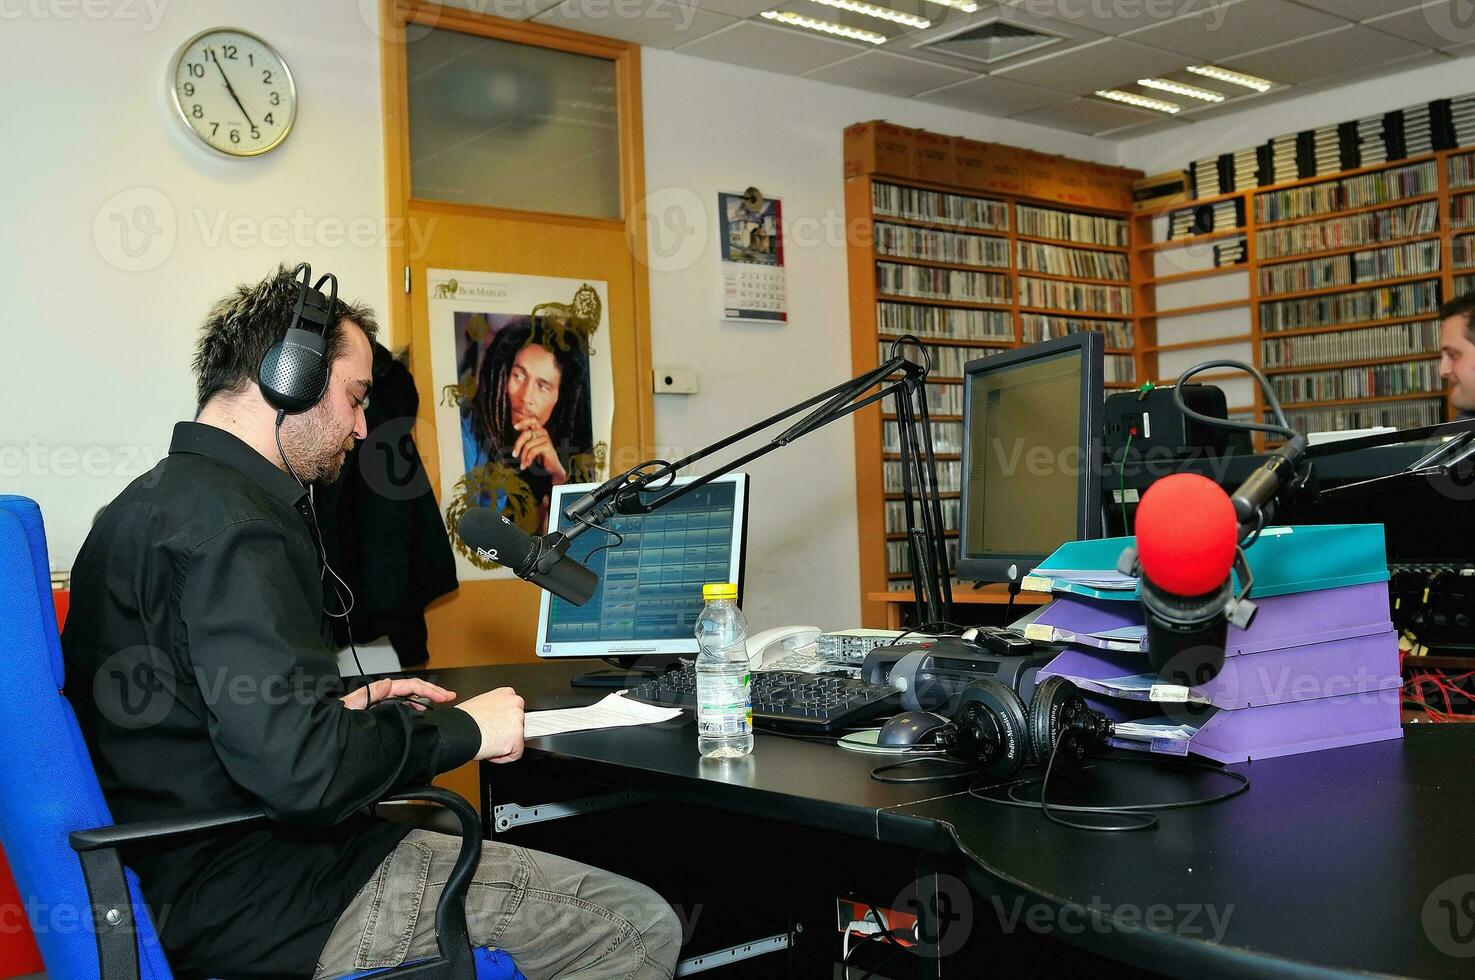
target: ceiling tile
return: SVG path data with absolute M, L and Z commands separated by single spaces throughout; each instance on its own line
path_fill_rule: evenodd
M 1301 84 L 1422 53 L 1428 49 L 1415 43 L 1360 26 L 1350 26 L 1329 33 L 1274 46 L 1261 51 L 1223 60 L 1223 66 L 1257 75 L 1278 82 Z
M 1365 26 L 1417 42 L 1432 48 L 1442 49 L 1475 40 L 1475 18 L 1454 16 L 1450 0 L 1436 0 L 1422 7 L 1365 21 Z
M 805 77 L 840 85 L 905 97 L 975 77 L 976 73 L 880 51 L 872 51 L 804 73 Z
M 1225 0 L 1174 0 L 1170 2 L 1155 2 L 1148 0 L 1137 2 L 1110 2 L 1083 0 L 1004 0 L 1012 7 L 1043 19 L 1073 24 L 1104 35 L 1118 35 L 1148 27 L 1166 20 L 1223 6 Z
M 1077 98 L 1067 102 L 1028 111 L 1011 117 L 1018 120 L 1080 133 L 1093 134 L 1141 122 L 1163 118 L 1160 114 L 1112 103 L 1096 98 Z
M 734 19 L 669 0 L 648 0 L 639 16 L 630 16 L 628 7 L 605 0 L 563 0 L 557 6 L 534 17 L 538 23 L 615 38 L 651 47 L 672 48 L 737 23 Z
M 1163 117 L 1155 120 L 1124 126 L 1094 134 L 1098 137 L 1115 140 L 1131 139 L 1159 132 L 1180 129 L 1184 126 L 1184 122 L 1175 117 Z
M 737 64 L 756 69 L 788 74 L 797 74 L 857 54 L 870 46 L 829 38 L 810 32 L 748 21 L 740 21 L 730 27 L 682 45 L 678 48 L 683 53 Z
M 1451 60 L 1453 56 L 1449 52 L 1425 50 L 1420 53 L 1374 65 L 1360 67 L 1337 75 L 1333 75 L 1297 86 L 1295 91 L 1304 92 L 1336 88 L 1356 82 L 1372 79 Z M 1412 104 L 1429 99 L 1414 99 Z
M 1318 9 L 1351 20 L 1357 21 L 1419 6 L 1424 0 L 1295 0 L 1302 5 Z
M 1002 68 L 998 73 L 1012 81 L 1022 81 L 1080 94 L 1127 83 L 1145 75 L 1155 75 L 1182 67 L 1183 56 L 1116 38 L 1107 38 L 1059 54 L 1044 57 L 1020 66 Z
M 775 0 L 682 0 L 704 10 L 739 19 L 744 19 L 757 16 L 764 10 L 772 9 L 777 5 Z
M 1044 106 L 1069 101 L 1072 96 L 1050 89 L 1006 80 L 997 76 L 987 76 L 973 79 L 921 94 L 917 98 L 922 101 L 940 104 L 988 115 L 1007 116 Z
M 1128 36 L 1132 41 L 1170 50 L 1200 61 L 1211 62 L 1264 47 L 1269 39 L 1276 43 L 1323 32 L 1347 25 L 1347 20 L 1282 0 L 1241 0 L 1232 4 L 1224 4 L 1210 10 L 1135 31 Z

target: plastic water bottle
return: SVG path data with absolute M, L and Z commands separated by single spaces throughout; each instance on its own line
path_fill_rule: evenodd
M 730 583 L 716 583 L 703 586 L 704 609 L 696 621 L 695 633 L 700 649 L 696 665 L 698 744 L 700 754 L 707 758 L 740 758 L 750 754 L 753 746 L 751 698 L 751 676 L 746 645 L 747 623 L 737 604 L 737 587 Z

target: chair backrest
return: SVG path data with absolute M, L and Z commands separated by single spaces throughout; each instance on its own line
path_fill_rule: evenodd
M 5 757 L 0 767 L 0 836 L 50 976 L 91 980 L 99 975 L 90 901 L 78 860 L 67 842 L 69 832 L 113 823 L 71 706 L 61 692 L 65 676 L 50 589 L 50 574 L 40 510 L 34 500 L 0 494 L 0 650 L 4 651 L 0 669 L 0 745 Z M 172 977 L 135 880 L 130 876 L 142 976 L 146 980 L 168 980 Z

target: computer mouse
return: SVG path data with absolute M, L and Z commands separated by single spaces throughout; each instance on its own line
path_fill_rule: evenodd
M 953 723 L 946 717 L 930 711 L 908 711 L 894 716 L 883 725 L 878 736 L 877 745 L 891 747 L 936 746 L 939 732 Z

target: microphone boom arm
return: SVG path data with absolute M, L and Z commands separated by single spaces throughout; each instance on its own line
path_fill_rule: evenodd
M 568 541 L 617 514 L 646 515 L 734 470 L 814 431 L 887 398 L 894 398 L 902 452 L 904 497 L 910 526 L 911 567 L 919 625 L 949 620 L 952 606 L 951 577 L 941 540 L 941 509 L 924 382 L 929 369 L 896 353 L 875 368 L 817 394 L 673 462 L 655 460 L 644 462 L 610 479 L 565 507 L 564 514 L 572 524 L 563 534 Z M 693 464 L 807 410 L 808 414 L 763 444 L 681 486 L 659 485 Z M 921 493 L 921 529 L 915 526 L 917 494 Z M 914 336 L 898 339 L 892 350 L 906 342 L 921 345 Z M 879 390 L 859 397 L 879 384 Z

